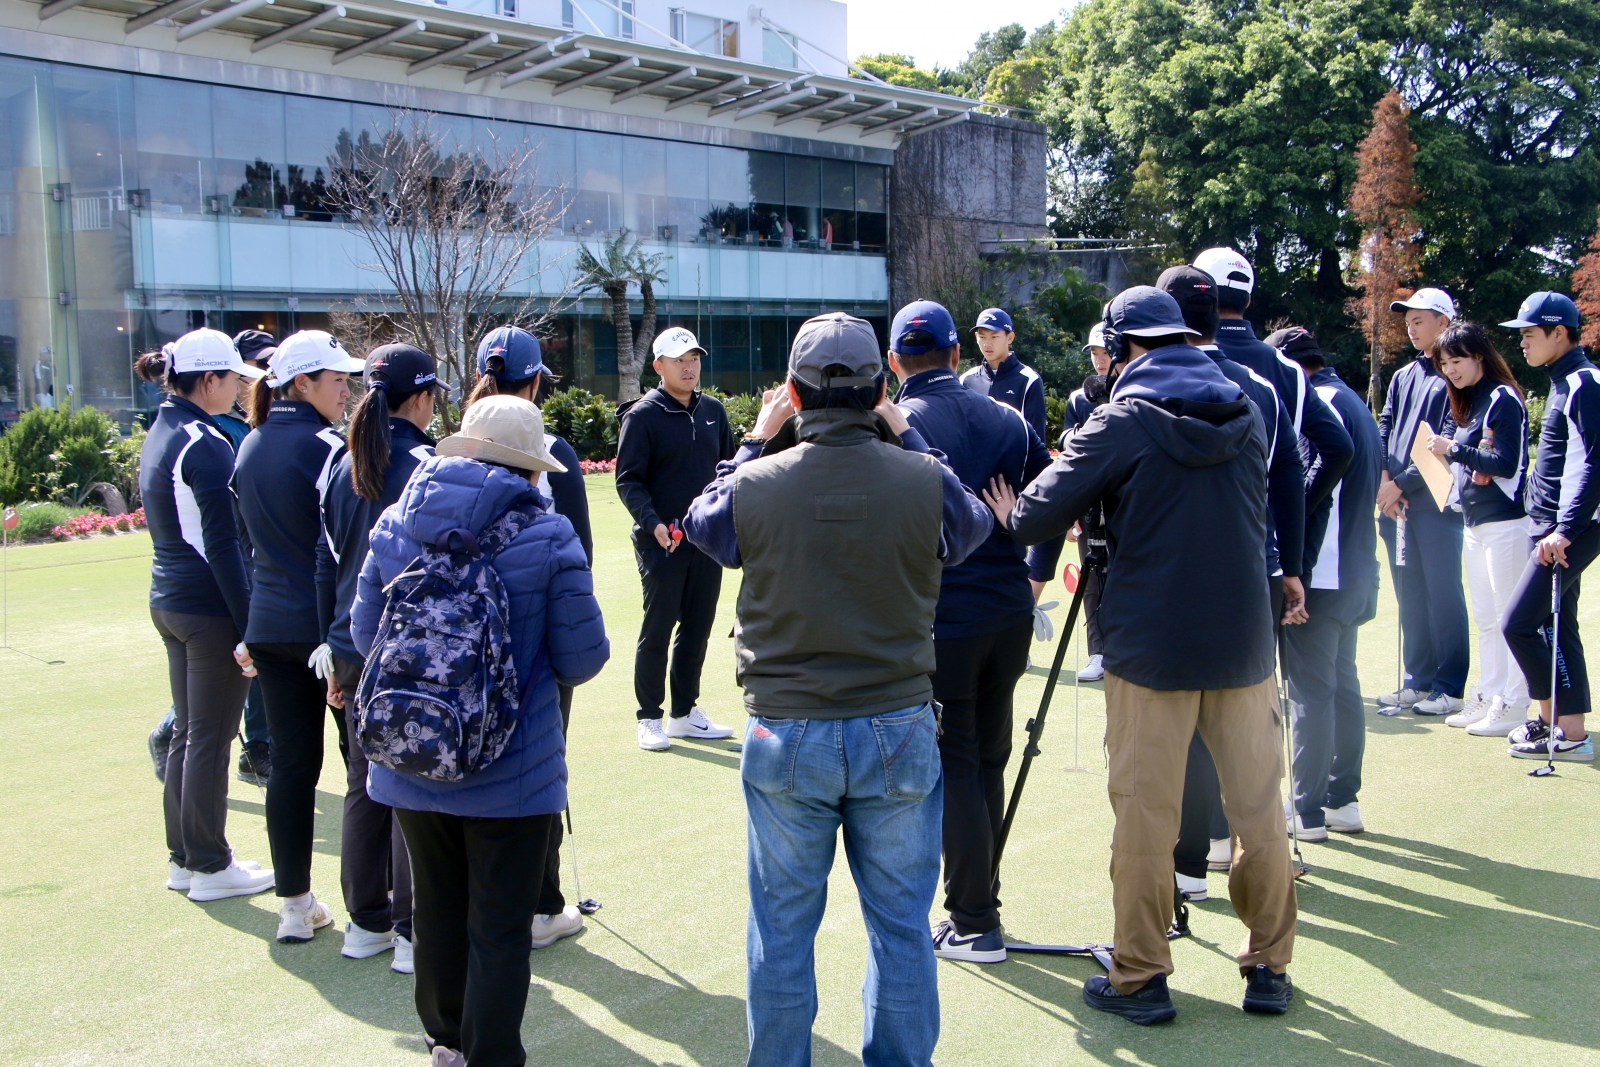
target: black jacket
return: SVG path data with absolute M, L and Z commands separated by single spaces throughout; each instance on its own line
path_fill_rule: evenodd
M 1342 621 L 1356 621 L 1370 603 L 1375 606 L 1378 575 L 1375 503 L 1383 460 L 1382 447 L 1377 428 L 1366 403 L 1330 369 L 1325 368 L 1310 375 L 1310 385 L 1347 428 L 1354 446 L 1354 455 L 1334 491 L 1307 515 L 1306 547 L 1304 569 L 1307 589 L 1338 590 L 1350 594 L 1352 614 Z
M 1464 425 L 1457 424 L 1447 459 L 1452 463 L 1456 497 L 1468 527 L 1526 517 L 1523 494 L 1527 471 L 1528 445 L 1528 415 L 1522 398 L 1515 389 L 1484 377 L 1469 390 L 1469 413 Z M 1488 484 L 1480 485 L 1473 481 L 1475 473 L 1489 477 Z
M 434 440 L 407 419 L 391 417 L 389 462 L 380 499 L 371 502 L 354 492 L 351 455 L 347 452 L 337 461 L 322 497 L 322 519 L 325 535 L 318 540 L 316 577 L 319 615 L 326 641 L 337 656 L 355 664 L 363 661 L 353 642 L 350 631 L 351 612 L 358 590 L 359 579 L 369 546 L 369 536 L 383 510 L 398 501 L 414 469 L 434 454 Z
M 547 447 L 553 457 L 568 469 L 564 472 L 541 472 L 538 482 L 538 490 L 551 504 L 550 510 L 567 518 L 572 525 L 592 570 L 594 561 L 592 533 L 584 477 L 579 460 L 572 446 L 564 438 L 547 433 L 545 437 Z
M 1099 613 L 1107 672 L 1147 688 L 1169 691 L 1238 688 L 1257 684 L 1272 674 L 1274 650 L 1265 556 L 1268 440 L 1259 412 L 1206 354 L 1187 344 L 1160 348 L 1131 363 L 1114 382 L 1110 402 L 1096 410 L 1082 429 L 1067 438 L 1058 459 L 1020 496 L 1010 521 L 1018 540 L 1035 544 L 1062 533 L 1097 501 L 1102 502 L 1110 557 Z
M 1353 454 L 1353 445 L 1341 422 L 1308 385 L 1302 368 L 1273 347 L 1256 338 L 1251 323 L 1241 319 L 1222 319 L 1217 330 L 1216 343 L 1226 357 L 1256 373 L 1272 383 L 1290 416 L 1291 423 L 1302 440 L 1302 455 L 1307 475 L 1305 510 L 1309 513 L 1333 490 Z
M 1449 435 L 1455 430 L 1449 416 L 1447 384 L 1428 356 L 1419 353 L 1410 364 L 1398 370 L 1391 379 L 1378 425 L 1386 469 L 1407 498 L 1407 519 L 1427 514 L 1438 515 L 1439 510 L 1422 476 L 1411 459 L 1411 450 L 1421 422 L 1427 420 L 1434 432 Z M 1447 511 L 1446 518 L 1459 521 L 1459 513 Z
M 323 535 L 320 511 L 323 492 L 345 447 L 344 439 L 307 402 L 279 400 L 272 402 L 268 419 L 249 434 L 240 448 L 234 480 L 242 521 L 253 551 L 253 587 L 245 642 L 321 644 L 323 637 L 316 582 L 317 542 Z
M 683 519 L 691 502 L 716 478 L 718 462 L 734 458 L 736 446 L 725 410 L 719 400 L 695 391 L 686 407 L 659 387 L 636 400 L 619 406 L 620 427 L 615 477 L 618 493 L 634 520 L 636 542 L 654 547 L 654 527 Z

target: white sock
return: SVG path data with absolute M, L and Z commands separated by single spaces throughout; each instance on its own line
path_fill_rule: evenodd
M 314 893 L 308 892 L 299 896 L 282 898 L 282 904 L 309 907 L 314 904 L 315 900 Z

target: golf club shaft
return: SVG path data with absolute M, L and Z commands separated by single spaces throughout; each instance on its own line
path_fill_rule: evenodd
M 995 847 L 992 869 L 994 884 L 998 884 L 1000 863 L 1033 759 L 1040 753 L 1037 743 L 1042 734 L 1046 717 L 1083 600 L 1092 568 L 1085 568 L 1080 574 L 1069 612 L 1058 642 L 1056 652 L 1037 713 L 1027 724 L 1028 739 Z
M 1308 870 L 1303 860 L 1298 834 L 1299 814 L 1294 803 L 1294 784 L 1292 730 L 1292 707 L 1287 691 L 1287 674 L 1284 658 L 1282 628 L 1281 623 L 1275 628 L 1278 664 L 1278 685 L 1280 701 L 1280 713 L 1283 718 L 1286 758 L 1286 773 L 1289 813 L 1288 820 L 1296 871 L 1301 875 Z
M 1561 595 L 1559 562 L 1552 560 L 1552 626 L 1551 647 L 1552 659 L 1550 699 L 1550 726 L 1547 741 L 1547 774 L 1554 774 L 1554 756 L 1556 748 L 1556 732 L 1558 727 L 1557 694 L 1559 679 L 1559 644 Z

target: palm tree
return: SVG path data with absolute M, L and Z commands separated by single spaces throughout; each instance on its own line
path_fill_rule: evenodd
M 633 353 L 626 372 L 623 368 L 619 340 L 619 374 L 629 375 L 633 384 L 634 396 L 638 395 L 638 379 L 649 360 L 656 329 L 657 314 L 654 284 L 666 282 L 666 274 L 663 267 L 667 256 L 645 254 L 635 241 L 632 260 L 632 278 L 640 287 L 642 299 L 642 315 L 638 331 L 634 334 Z
M 580 245 L 578 263 L 580 292 L 599 290 L 610 300 L 609 318 L 615 327 L 619 378 L 618 401 L 635 400 L 639 395 L 638 379 L 639 373 L 634 357 L 635 350 L 632 327 L 627 301 L 628 286 L 635 280 L 635 260 L 638 254 L 638 240 L 628 247 L 629 230 L 622 229 L 612 239 L 601 242 L 598 255 L 586 245 Z

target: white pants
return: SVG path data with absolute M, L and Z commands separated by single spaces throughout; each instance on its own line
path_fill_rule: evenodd
M 1479 690 L 1486 701 L 1500 696 L 1508 706 L 1525 707 L 1529 700 L 1525 679 L 1512 657 L 1500 630 L 1511 596 L 1523 573 L 1531 548 L 1529 519 L 1520 518 L 1465 527 L 1463 548 L 1464 567 L 1477 628 L 1480 671 Z

